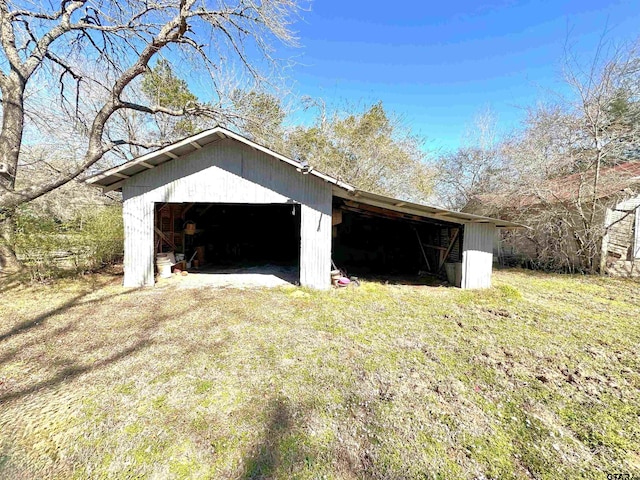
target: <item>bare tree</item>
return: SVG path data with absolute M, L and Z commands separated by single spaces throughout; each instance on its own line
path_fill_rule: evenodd
M 178 57 L 194 59 L 210 74 L 215 86 L 221 66 L 230 62 L 257 82 L 263 82 L 273 61 L 273 43 L 278 42 L 292 44 L 295 40 L 290 29 L 292 20 L 299 7 L 297 0 L 245 0 L 208 2 L 200 0 L 161 1 L 129 0 L 120 1 L 94 0 L 62 0 L 55 8 L 48 3 L 9 2 L 0 0 L 0 91 L 2 95 L 2 129 L 0 133 L 0 162 L 8 172 L 0 175 L 0 266 L 17 267 L 10 240 L 12 211 L 19 205 L 32 200 L 76 178 L 114 149 L 131 141 L 127 138 L 110 138 L 109 126 L 123 111 L 133 111 L 151 115 L 161 114 L 173 116 L 206 114 L 218 120 L 225 117 L 222 101 L 205 105 L 191 103 L 178 108 L 139 103 L 131 100 L 130 90 L 140 76 L 147 70 L 152 59 L 162 52 Z M 23 147 L 28 107 L 26 92 L 43 75 L 59 78 L 59 89 L 55 99 L 74 118 L 76 131 L 85 139 L 82 153 L 75 167 L 37 184 L 16 189 L 15 180 Z M 87 91 L 101 91 L 102 95 L 92 102 L 89 116 L 78 107 Z M 94 65 L 94 69 L 81 69 L 76 66 L 82 62 Z
M 604 221 L 606 210 L 616 204 L 625 194 L 618 185 L 628 186 L 628 171 L 618 166 L 638 159 L 640 150 L 640 83 L 638 79 L 640 63 L 637 44 L 614 47 L 611 43 L 602 42 L 591 61 L 586 64 L 567 50 L 563 78 L 570 91 L 568 95 L 556 95 L 553 101 L 531 107 L 522 129 L 501 146 L 513 181 L 499 189 L 499 194 L 485 197 L 483 203 L 492 205 L 482 213 L 508 216 L 533 228 L 517 233 L 514 238 L 533 260 L 543 266 L 571 271 L 576 270 L 594 272 L 600 268 L 601 243 L 609 228 Z
M 486 110 L 475 116 L 472 125 L 468 127 L 463 140 L 462 146 L 451 152 L 447 152 L 439 156 L 438 165 L 440 174 L 438 180 L 440 201 L 450 208 L 459 209 L 464 208 L 474 196 L 490 192 L 495 189 L 500 176 L 504 171 L 499 142 L 496 131 L 496 118 L 490 110 Z

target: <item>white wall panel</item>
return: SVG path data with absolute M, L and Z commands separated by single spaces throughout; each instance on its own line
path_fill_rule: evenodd
M 463 245 L 462 274 L 462 282 L 461 287 L 465 289 L 490 288 L 491 284 L 491 280 L 493 261 L 493 245 L 495 237 L 495 225 L 482 223 L 465 224 L 464 230 Z

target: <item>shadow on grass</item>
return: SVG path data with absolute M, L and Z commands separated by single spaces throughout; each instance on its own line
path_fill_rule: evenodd
M 419 286 L 439 287 L 444 286 L 452 287 L 451 285 L 443 279 L 437 276 L 431 274 L 425 275 L 397 274 L 381 275 L 383 274 L 364 274 L 358 276 L 359 280 L 372 283 L 376 283 L 384 285 L 396 285 Z
M 74 270 L 60 270 L 51 278 L 49 282 L 44 281 L 40 282 L 33 279 L 29 272 L 27 267 L 23 267 L 17 271 L 3 271 L 0 264 L 0 294 L 5 294 L 20 287 L 25 287 L 47 283 L 54 283 L 61 280 L 68 279 L 76 279 L 90 284 L 95 284 L 95 278 L 109 279 L 114 280 L 123 276 L 122 265 L 118 264 L 110 264 L 89 272 L 85 272 Z
M 131 346 L 90 365 L 80 365 L 74 364 L 66 366 L 51 378 L 34 384 L 19 390 L 0 395 L 0 404 L 24 397 L 25 396 L 38 391 L 44 388 L 55 386 L 65 381 L 73 379 L 87 372 L 105 367 L 137 352 L 151 345 L 152 341 L 148 339 L 140 339 Z
M 49 366 L 57 365 L 61 367 L 54 375 L 47 379 L 23 386 L 16 390 L 0 394 L 0 404 L 16 400 L 43 389 L 55 386 L 89 372 L 104 368 L 153 345 L 152 335 L 163 323 L 170 318 L 166 316 L 154 317 L 153 321 L 142 323 L 140 327 L 132 336 L 136 339 L 134 343 L 123 348 L 120 337 L 114 336 L 113 342 L 109 341 L 105 344 L 93 345 L 94 350 L 112 346 L 115 352 L 101 359 L 84 363 L 81 355 L 77 353 L 73 361 L 65 361 L 58 363 L 52 360 L 45 360 Z M 65 312 L 75 306 L 85 305 L 105 301 L 132 291 L 128 291 L 94 299 L 82 301 L 91 291 L 80 294 L 56 308 L 41 314 L 32 319 L 19 323 L 10 330 L 0 336 L 0 341 L 25 333 L 45 324 L 47 319 Z M 0 365 L 3 365 L 30 346 L 56 338 L 62 338 L 75 330 L 74 321 L 51 331 L 44 331 L 11 349 L 0 358 Z
M 0 294 L 5 294 L 10 291 L 15 289 L 23 285 L 27 282 L 28 278 L 26 273 L 20 271 L 18 272 L 9 272 L 11 273 L 4 272 L 0 267 Z
M 40 341 L 45 340 L 42 338 L 37 338 L 26 342 L 22 342 L 19 346 L 12 348 L 6 353 L 0 357 L 0 366 L 4 365 L 13 359 L 17 355 L 26 348 L 31 346 L 35 344 Z M 63 327 L 58 328 L 52 333 L 46 336 L 47 338 L 60 337 L 72 331 L 74 327 L 73 324 L 69 323 Z
M 17 324 L 8 331 L 0 335 L 0 342 L 1 342 L 19 334 L 24 333 L 34 328 L 39 326 L 49 318 L 53 316 L 57 315 L 66 311 L 78 303 L 78 301 L 86 296 L 89 292 L 86 292 L 74 297 L 55 309 L 45 312 L 29 320 L 24 321 Z
M 43 324 L 48 319 L 52 317 L 63 313 L 75 306 L 79 306 L 99 302 L 110 299 L 133 292 L 138 289 L 134 289 L 95 299 L 82 302 L 81 300 L 93 292 L 91 291 L 86 291 L 67 301 L 58 307 L 43 313 L 31 319 L 19 323 L 14 326 L 7 332 L 0 334 L 0 342 L 7 340 L 16 335 L 28 332 L 30 330 Z
M 331 454 L 324 453 L 305 443 L 304 436 L 294 430 L 295 422 L 303 421 L 311 415 L 314 407 L 291 403 L 287 398 L 277 397 L 271 400 L 267 408 L 269 412 L 266 427 L 260 442 L 244 459 L 244 473 L 240 478 L 244 480 L 258 480 L 276 478 L 290 478 L 320 462 L 333 461 L 338 472 L 349 472 L 349 478 L 378 478 L 375 468 L 374 447 L 366 434 L 357 437 L 356 448 L 342 444 L 325 446 L 333 450 Z M 348 394 L 344 406 L 353 411 L 352 421 L 361 426 L 363 431 L 373 431 L 377 426 L 374 410 L 361 406 L 366 400 L 358 391 Z M 378 401 L 389 402 L 389 393 L 381 386 Z M 397 478 L 383 475 L 384 478 Z M 349 435 L 348 428 L 344 435 Z
M 262 440 L 252 453 L 245 461 L 245 472 L 242 478 L 248 480 L 266 479 L 271 478 L 278 468 L 281 463 L 281 442 L 284 436 L 288 434 L 292 426 L 290 407 L 286 399 L 280 398 L 275 398 L 270 402 L 269 410 L 268 423 Z

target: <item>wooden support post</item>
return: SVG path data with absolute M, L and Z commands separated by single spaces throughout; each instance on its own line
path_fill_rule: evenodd
M 419 234 L 417 230 L 418 229 L 413 228 L 416 234 L 419 246 L 426 264 L 429 271 L 431 270 L 430 264 L 427 257 Z
M 453 234 L 452 232 L 450 239 L 450 243 L 443 255 L 442 253 L 441 255 L 440 262 L 438 267 L 438 271 L 439 273 L 446 261 L 446 259 L 451 251 L 454 245 L 456 240 L 459 233 L 459 229 L 455 228 L 457 229 L 452 229 Z

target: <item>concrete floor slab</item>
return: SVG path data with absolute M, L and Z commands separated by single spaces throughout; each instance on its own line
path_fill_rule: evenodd
M 158 280 L 157 286 L 174 285 L 180 288 L 265 288 L 292 285 L 296 285 L 299 280 L 298 268 L 270 265 L 253 267 L 239 268 L 206 268 L 199 271 L 190 271 L 187 276 L 174 275 L 170 278 Z

